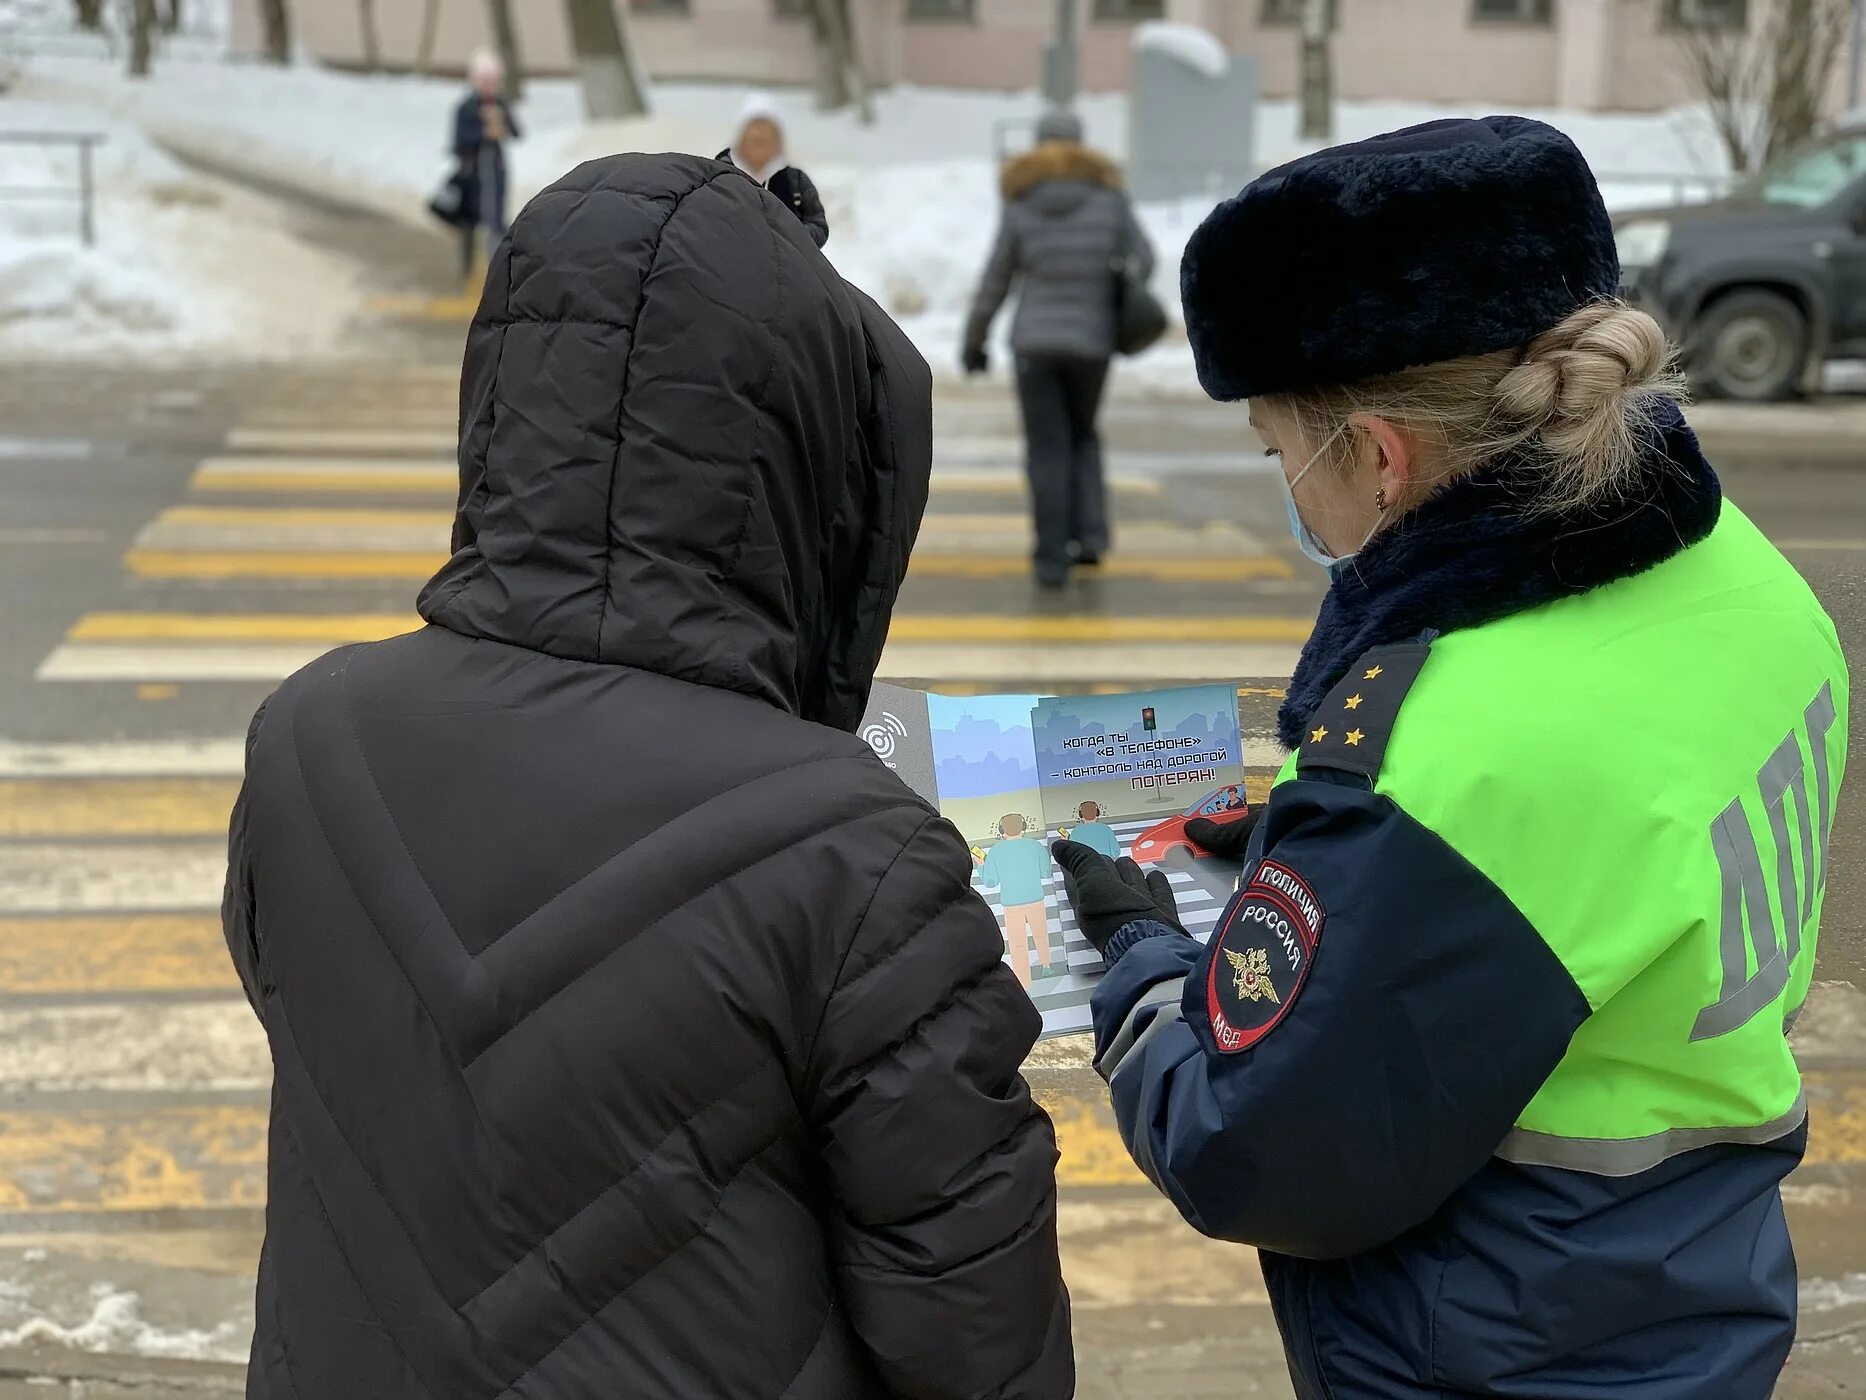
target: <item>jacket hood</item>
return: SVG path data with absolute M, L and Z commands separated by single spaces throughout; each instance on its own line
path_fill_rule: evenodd
M 1123 187 L 1120 172 L 1113 162 L 1099 152 L 1078 143 L 1061 141 L 1046 141 L 1007 162 L 1001 173 L 1001 191 L 1007 202 L 1024 198 L 1039 186 L 1055 182 L 1069 182 L 1080 186 L 1119 189 Z M 1074 203 L 1079 204 L 1087 189 L 1077 192 Z
M 734 168 L 694 156 L 629 154 L 583 164 L 529 203 L 493 262 L 468 338 L 461 385 L 460 496 L 451 558 L 418 600 L 425 619 L 454 631 L 579 661 L 624 665 L 757 697 L 809 719 L 851 729 L 859 722 L 926 501 L 931 467 L 931 379 L 924 361 L 879 307 L 839 278 L 789 211 Z

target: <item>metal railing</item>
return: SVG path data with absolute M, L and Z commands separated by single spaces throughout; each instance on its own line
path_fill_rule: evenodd
M 86 248 L 95 245 L 95 233 L 93 152 L 106 138 L 100 133 L 64 131 L 32 131 L 0 129 L 0 144 L 39 145 L 55 147 L 68 146 L 75 148 L 77 163 L 76 186 L 58 184 L 0 185 L 0 199 L 75 198 L 79 205 L 79 227 L 81 240 Z

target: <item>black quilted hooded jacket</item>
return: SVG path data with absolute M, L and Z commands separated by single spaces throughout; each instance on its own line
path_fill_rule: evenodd
M 421 596 L 425 631 L 333 653 L 287 681 L 255 721 L 233 834 L 226 919 L 230 947 L 269 1036 L 275 1066 L 267 1218 L 248 1397 L 266 1400 L 617 1400 L 653 1397 L 1065 1397 L 1074 1383 L 1056 1242 L 1053 1132 L 1018 1074 L 1038 1021 L 1007 969 L 962 842 L 853 737 L 929 488 L 931 408 L 927 368 L 891 321 L 836 276 L 788 210 L 732 168 L 699 158 L 622 156 L 582 166 L 529 204 L 496 256 L 468 341 L 462 386 L 461 498 L 452 559 Z

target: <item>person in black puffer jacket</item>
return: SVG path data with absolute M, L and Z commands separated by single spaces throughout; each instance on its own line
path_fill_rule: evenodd
M 797 217 L 819 249 L 827 243 L 829 232 L 826 213 L 815 184 L 802 169 L 790 163 L 786 155 L 782 123 L 773 99 L 766 93 L 752 93 L 743 104 L 733 144 L 719 153 L 717 159 L 732 164 L 766 188 Z
M 1071 564 L 1095 565 L 1111 543 L 1097 417 L 1116 342 L 1116 266 L 1128 262 L 1143 281 L 1153 273 L 1154 254 L 1112 161 L 1083 144 L 1082 122 L 1070 112 L 1051 111 L 1038 122 L 1036 147 L 1007 163 L 1000 178 L 1005 213 L 969 313 L 960 360 L 968 375 L 986 371 L 989 326 L 1015 283 L 1021 283 L 1011 338 L 1025 437 L 1035 528 L 1034 566 L 1037 582 L 1048 589 L 1064 585 Z
M 452 558 L 420 596 L 424 631 L 331 653 L 287 681 L 255 718 L 231 840 L 225 933 L 274 1057 L 266 1239 L 260 1263 L 249 1400 L 1000 1397 L 1060 1400 L 1074 1389 L 1068 1311 L 1057 1254 L 1054 1133 L 1018 1073 L 1039 1021 L 1011 973 L 961 839 L 854 736 L 930 485 L 930 374 L 897 327 L 825 264 L 798 223 L 740 173 L 698 157 L 626 155 L 582 165 L 529 204 L 495 260 L 468 340 L 461 392 L 460 503 Z

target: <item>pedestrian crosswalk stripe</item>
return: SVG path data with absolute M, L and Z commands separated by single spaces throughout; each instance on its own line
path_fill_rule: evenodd
M 459 485 L 459 469 L 450 461 L 414 462 L 406 458 L 336 456 L 271 458 L 249 456 L 209 458 L 198 465 L 190 484 L 193 490 L 204 492 L 287 493 L 405 493 L 454 496 Z M 936 465 L 932 481 L 934 492 L 1023 496 L 1028 489 L 1022 472 L 956 467 L 945 470 Z M 1106 482 L 1111 493 L 1155 497 L 1164 489 L 1159 478 L 1111 472 Z
M 22 843 L 0 843 L 0 914 L 79 912 L 182 912 L 218 909 L 225 881 L 226 842 L 218 841 Z
M 216 914 L 132 915 L 92 914 L 0 918 L 0 996 L 97 995 L 160 992 L 236 992 L 238 984 Z
M 907 642 L 1042 643 L 1303 642 L 1311 631 L 1311 621 L 1300 617 L 1031 615 L 987 614 L 939 615 L 915 613 L 895 617 L 889 639 Z M 111 612 L 87 614 L 72 626 L 67 638 L 73 642 L 203 641 L 220 642 L 375 641 L 416 630 L 423 625 L 417 616 L 402 613 L 308 614 Z
M 348 507 L 183 505 L 165 510 L 140 532 L 133 546 L 140 551 L 300 552 L 371 553 L 416 552 L 431 556 L 448 549 L 454 516 L 451 511 Z M 1032 540 L 1031 522 L 1023 512 L 938 512 L 925 517 L 917 551 L 925 555 L 1028 554 Z M 1219 522 L 1191 526 L 1145 520 L 1120 527 L 1118 557 L 1264 555 L 1263 541 L 1250 532 Z
M 105 1105 L 0 1111 L 0 1214 L 43 1215 L 79 1212 L 125 1213 L 236 1208 L 256 1211 L 264 1206 L 268 1110 L 263 1102 L 166 1105 L 142 1103 L 127 1107 Z
M 359 452 L 398 452 L 429 455 L 454 451 L 457 445 L 457 434 L 451 430 L 440 431 L 402 427 L 330 428 L 236 427 L 228 431 L 225 441 L 228 448 L 237 451 L 318 452 L 348 451 Z
M 201 580 L 255 578 L 426 580 L 446 562 L 446 554 L 435 552 L 348 552 L 176 550 L 133 549 L 124 556 L 125 568 L 140 578 Z M 1270 555 L 1187 555 L 1172 558 L 1123 555 L 1107 558 L 1090 577 L 1163 581 L 1228 582 L 1290 578 L 1294 572 L 1287 561 Z M 1032 568 L 1026 553 L 958 555 L 915 552 L 910 564 L 910 578 L 1024 578 Z
M 1078 644 L 969 644 L 888 642 L 877 678 L 939 689 L 944 682 L 997 691 L 1118 684 L 1122 689 L 1165 682 L 1227 682 L 1241 675 L 1291 674 L 1301 649 L 1297 644 L 1233 643 L 1124 644 L 1108 649 Z M 63 643 L 37 668 L 36 679 L 48 682 L 279 682 L 332 649 L 329 643 L 291 644 L 171 644 Z
M 227 778 L 124 778 L 89 780 L 65 778 L 21 778 L 0 780 L 0 837 L 136 836 L 141 835 L 210 835 L 224 832 L 238 784 Z
M 238 736 L 212 740 L 109 741 L 36 743 L 0 740 L 0 778 L 39 777 L 88 778 L 135 777 L 237 777 L 243 771 L 244 743 Z
M 81 1094 L 122 1093 L 264 1093 L 271 1080 L 264 1033 L 243 994 L 218 994 L 208 999 L 50 1004 L 0 1008 L 0 1098 L 27 1092 Z

